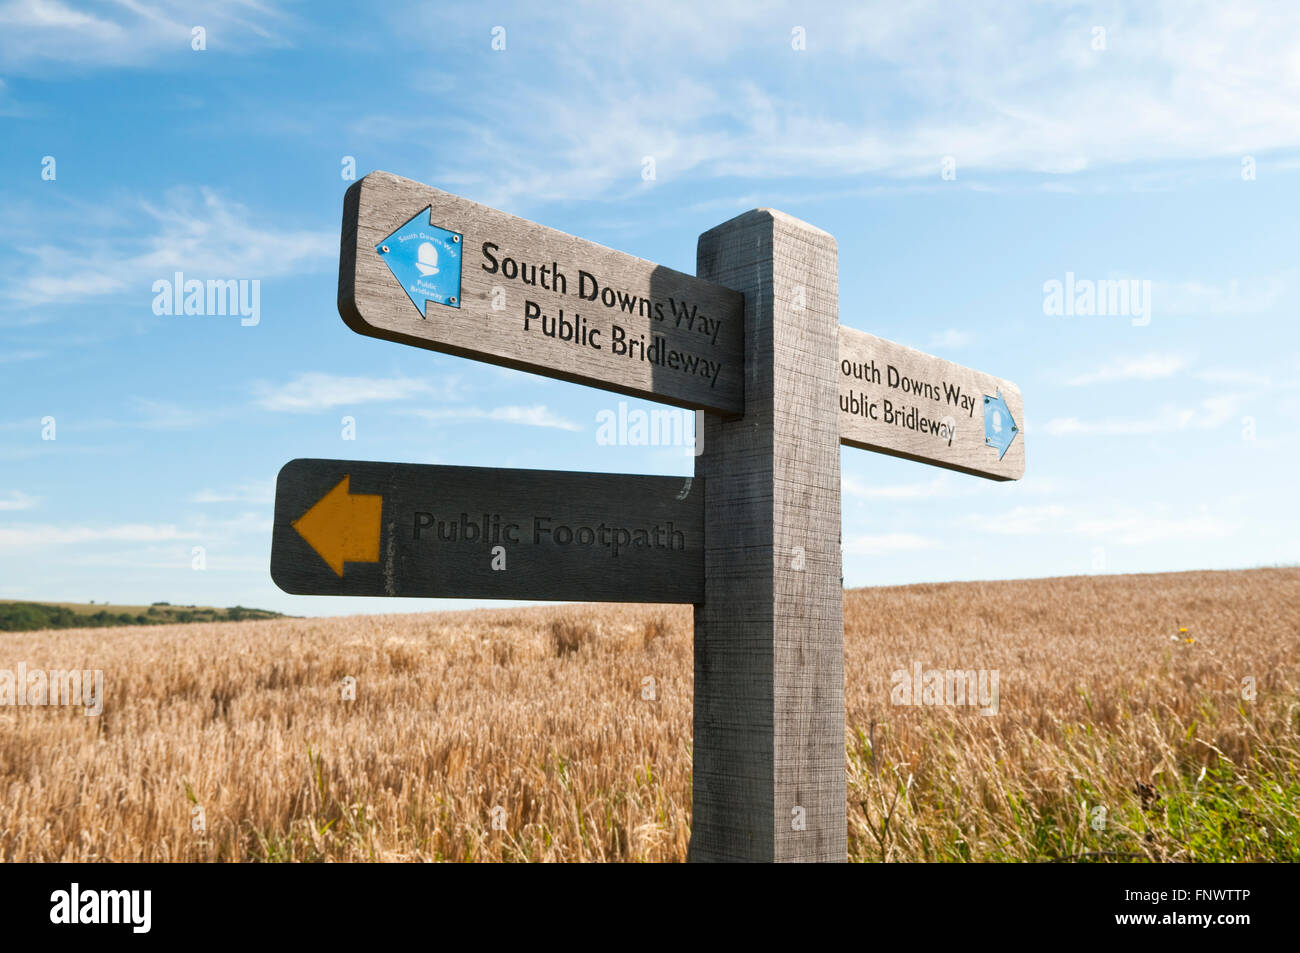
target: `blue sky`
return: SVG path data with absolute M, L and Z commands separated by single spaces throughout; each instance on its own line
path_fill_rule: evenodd
M 18 2 L 0 3 L 0 598 L 254 605 L 299 614 L 422 610 L 459 601 L 300 598 L 280 593 L 268 574 L 274 475 L 290 458 L 311 457 L 689 475 L 693 460 L 680 448 L 598 445 L 596 415 L 622 397 L 359 336 L 344 327 L 335 303 L 345 156 L 363 173 L 381 168 L 693 274 L 697 235 L 753 206 L 777 207 L 837 236 L 841 323 L 1016 381 L 1025 397 L 1025 479 L 1005 485 L 849 448 L 842 451 L 846 586 L 1300 563 L 1292 500 L 1300 454 L 1300 264 L 1300 8 L 1285 4 L 1116 3 L 888 4 L 731 3 L 569 4 L 545 14 L 526 4 L 389 4 L 363 15 L 355 4 Z M 260 318 L 155 315 L 154 283 L 174 275 L 260 282 Z M 1150 281 L 1150 318 L 1045 314 L 1045 282 L 1077 279 Z M 343 440 L 343 417 L 355 419 L 355 440 Z

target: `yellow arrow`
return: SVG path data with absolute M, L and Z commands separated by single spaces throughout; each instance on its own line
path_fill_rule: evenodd
M 343 576 L 345 562 L 378 562 L 380 557 L 380 539 L 382 519 L 382 495 L 354 495 L 350 493 L 350 475 L 345 475 L 342 480 L 292 525 L 302 538 L 314 549 L 339 577 Z

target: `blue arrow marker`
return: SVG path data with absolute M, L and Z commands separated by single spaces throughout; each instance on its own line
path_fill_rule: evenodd
M 419 312 L 424 317 L 427 300 L 459 309 L 460 299 L 462 235 L 433 224 L 431 207 L 426 207 L 375 247 L 377 251 Z
M 999 449 L 999 460 L 1002 459 L 1018 432 L 1018 428 L 999 389 L 994 397 L 984 395 L 985 427 L 985 445 Z

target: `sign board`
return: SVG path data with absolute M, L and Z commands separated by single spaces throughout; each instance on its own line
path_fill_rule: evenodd
M 693 478 L 301 459 L 285 464 L 277 480 L 270 574 L 281 589 L 292 594 L 431 597 L 573 601 L 696 602 L 703 598 L 703 484 Z
M 996 480 L 1019 480 L 1025 469 L 1022 395 L 1012 383 L 838 324 L 838 256 L 833 236 L 778 211 L 756 208 L 700 235 L 695 278 L 387 173 L 375 171 L 347 189 L 344 208 L 338 303 L 341 316 L 359 333 L 708 412 L 694 478 L 295 459 L 282 469 L 277 483 L 271 572 L 279 588 L 295 594 L 693 603 L 695 607 L 691 860 L 844 861 L 847 848 L 839 446 L 845 444 Z
M 842 325 L 839 329 L 839 414 L 841 443 L 1000 481 L 1020 479 L 1024 471 L 1023 407 L 1019 389 L 1013 383 Z
M 360 333 L 680 406 L 736 417 L 743 412 L 743 296 L 737 292 L 385 172 L 371 172 L 346 192 L 341 249 L 338 308 L 348 326 Z

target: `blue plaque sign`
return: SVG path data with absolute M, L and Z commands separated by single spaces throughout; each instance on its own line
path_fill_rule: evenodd
M 427 300 L 454 308 L 460 308 L 462 235 L 433 224 L 431 208 L 426 207 L 376 246 L 376 250 L 423 317 Z
M 1018 427 L 999 389 L 994 397 L 984 395 L 985 417 L 985 444 L 999 451 L 999 460 L 1004 456 L 1018 432 Z

